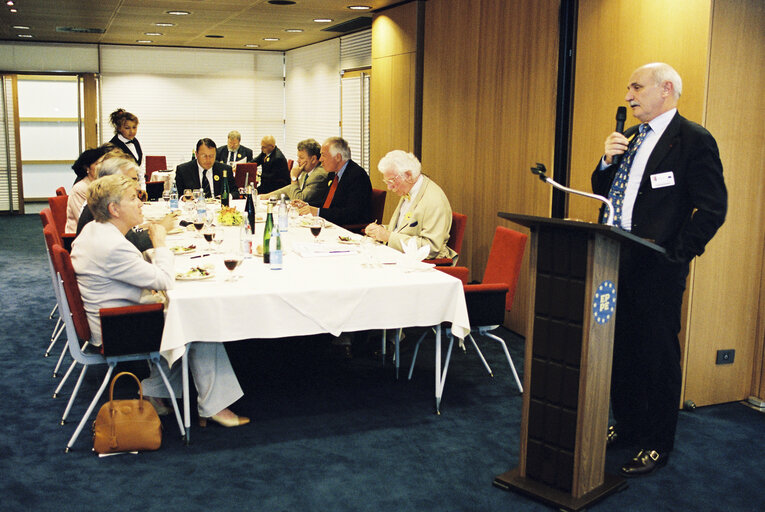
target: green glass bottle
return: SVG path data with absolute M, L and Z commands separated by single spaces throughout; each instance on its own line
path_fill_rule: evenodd
M 264 229 L 263 248 L 263 260 L 264 264 L 270 264 L 270 247 L 271 235 L 274 227 L 273 216 L 273 208 L 272 203 L 269 202 L 267 205 L 267 213 L 265 225 Z
M 222 180 L 221 205 L 228 207 L 230 202 L 230 196 L 229 185 L 227 175 L 227 170 L 225 167 L 222 172 Z

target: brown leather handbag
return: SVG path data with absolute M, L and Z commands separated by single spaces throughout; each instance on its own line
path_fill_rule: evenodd
M 162 427 L 158 414 L 154 408 L 148 401 L 143 399 L 143 393 L 140 381 L 135 375 L 129 372 L 121 372 L 112 379 L 109 392 L 109 401 L 101 407 L 93 424 L 93 433 L 94 451 L 100 454 L 133 451 L 156 450 L 161 446 L 162 434 Z M 114 400 L 113 393 L 115 382 L 123 375 L 130 375 L 138 384 L 140 399 Z

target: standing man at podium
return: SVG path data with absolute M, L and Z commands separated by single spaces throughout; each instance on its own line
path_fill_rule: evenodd
M 676 110 L 683 86 L 679 74 L 666 63 L 651 63 L 638 68 L 629 79 L 625 100 L 640 123 L 622 133 L 614 132 L 605 139 L 605 154 L 592 176 L 592 191 L 610 198 L 614 205 L 614 224 L 636 235 L 655 242 L 666 250 L 666 254 L 659 254 L 649 249 L 626 245 L 622 247 L 619 274 L 611 392 L 611 405 L 616 424 L 609 428 L 609 444 L 617 438 L 628 442 L 640 451 L 620 469 L 624 476 L 644 476 L 665 465 L 673 448 L 681 389 L 680 350 L 678 336 L 681 325 L 681 303 L 690 261 L 700 254 L 724 221 L 727 207 L 727 194 L 716 141 L 705 128 L 682 117 Z

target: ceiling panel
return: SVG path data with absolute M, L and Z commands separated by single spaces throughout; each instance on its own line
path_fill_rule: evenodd
M 246 44 L 258 44 L 260 49 L 283 51 L 325 40 L 342 34 L 321 30 L 360 17 L 372 18 L 372 11 L 355 11 L 347 8 L 352 5 L 365 5 L 377 10 L 397 3 L 401 0 L 296 0 L 294 5 L 278 6 L 264 0 L 15 0 L 17 13 L 11 14 L 9 6 L 0 6 L 0 40 L 50 42 L 118 44 L 244 49 Z M 105 30 L 103 34 L 74 33 L 56 31 L 57 26 Z M 192 13 L 186 16 L 174 16 L 166 13 L 171 10 L 184 10 Z M 332 23 L 314 23 L 314 18 L 331 18 Z M 174 23 L 172 27 L 156 27 L 161 22 Z M 287 33 L 285 29 L 302 29 L 303 33 Z M 160 32 L 160 36 L 146 36 L 145 32 Z M 275 42 L 263 41 L 267 37 L 280 38 Z M 14 29 L 14 25 L 26 26 L 30 29 Z M 209 38 L 208 35 L 222 35 L 222 38 Z M 136 43 L 140 40 L 151 40 L 151 43 Z M 33 36 L 21 39 L 20 34 Z

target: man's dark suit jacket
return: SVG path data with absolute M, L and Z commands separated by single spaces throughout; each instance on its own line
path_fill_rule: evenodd
M 291 181 L 290 176 L 290 171 L 288 167 L 287 160 L 278 147 L 275 147 L 273 151 L 267 157 L 265 153 L 261 153 L 253 160 L 261 167 L 261 182 L 257 193 L 262 194 L 269 193 L 284 186 L 289 185 Z
M 694 257 L 703 253 L 704 248 L 724 221 L 727 208 L 727 195 L 719 153 L 715 140 L 705 128 L 684 118 L 676 113 L 652 152 L 647 163 L 633 210 L 631 233 L 654 241 L 667 250 L 667 255 L 673 262 L 689 261 Z M 592 175 L 592 188 L 595 193 L 607 196 L 619 166 L 612 165 L 602 171 L 596 170 Z M 673 172 L 675 185 L 652 189 L 651 175 Z M 637 129 L 637 125 L 624 132 L 630 138 Z
M 337 225 L 359 224 L 371 222 L 371 200 L 372 188 L 369 176 L 364 169 L 353 161 L 349 160 L 333 197 L 331 205 L 327 208 L 320 208 L 319 215 L 325 219 Z M 330 181 L 327 186 L 331 186 L 331 180 L 336 179 L 335 173 L 330 173 Z
M 133 138 L 133 144 L 135 147 L 138 156 L 137 160 L 134 155 L 127 145 L 120 140 L 117 134 L 116 133 L 112 139 L 109 142 L 121 150 L 136 161 L 137 165 L 140 166 L 142 161 L 143 153 L 139 142 L 137 138 Z
M 178 165 L 176 169 L 176 185 L 179 195 L 182 195 L 185 189 L 198 189 L 202 188 L 200 181 L 197 160 L 191 160 L 191 161 Z M 212 187 L 212 192 L 213 196 L 220 196 L 222 189 L 222 174 L 224 169 L 227 169 L 227 177 L 229 184 L 229 190 L 233 199 L 239 199 L 239 195 L 232 169 L 231 167 L 220 162 L 214 162 L 212 169 L 212 176 L 207 175 Z
M 253 150 L 244 146 L 240 145 L 237 150 L 235 161 L 240 162 L 243 158 L 247 162 L 253 162 Z M 229 154 L 229 150 L 227 145 L 218 148 L 216 155 L 216 160 L 227 164 Z

